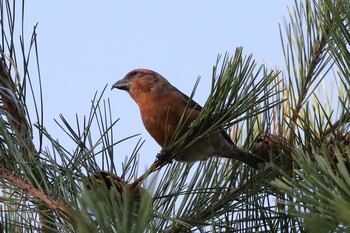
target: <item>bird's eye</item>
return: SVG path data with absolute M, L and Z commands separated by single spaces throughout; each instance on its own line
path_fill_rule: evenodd
M 131 73 L 130 72 L 130 77 L 133 77 L 137 75 L 137 72 L 135 71 Z

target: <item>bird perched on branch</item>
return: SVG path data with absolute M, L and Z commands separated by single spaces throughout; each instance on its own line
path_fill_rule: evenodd
M 111 87 L 127 91 L 137 104 L 138 104 L 144 126 L 157 143 L 162 147 L 171 140 L 183 114 L 185 114 L 185 118 L 184 126 L 181 131 L 181 134 L 185 133 L 200 114 L 201 108 L 198 104 L 169 83 L 166 79 L 159 74 L 151 70 L 145 69 L 135 69 L 130 72 L 122 79 L 117 82 Z M 243 162 L 252 167 L 257 168 L 259 163 L 265 162 L 264 160 L 255 155 L 237 147 L 226 132 L 222 130 L 218 130 L 205 137 L 175 156 L 175 160 L 189 162 L 200 160 L 205 160 L 212 156 L 216 156 L 236 159 Z

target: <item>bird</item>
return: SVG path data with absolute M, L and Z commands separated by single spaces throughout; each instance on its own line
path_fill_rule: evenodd
M 146 129 L 158 144 L 163 148 L 172 138 L 183 114 L 185 114 L 184 126 L 179 134 L 185 134 L 200 114 L 202 107 L 179 90 L 160 74 L 150 69 L 134 69 L 125 75 L 125 77 L 113 84 L 112 89 L 116 88 L 122 90 L 127 91 L 131 97 L 138 105 L 143 123 Z M 202 138 L 175 156 L 175 160 L 185 162 L 193 162 L 201 160 L 206 160 L 211 157 L 219 157 L 232 158 L 240 161 L 257 170 L 259 164 L 266 161 L 255 155 L 236 146 L 225 130 L 217 130 Z

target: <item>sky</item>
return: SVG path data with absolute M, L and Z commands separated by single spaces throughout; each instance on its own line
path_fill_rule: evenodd
M 202 77 L 194 98 L 199 104 L 204 104 L 210 90 L 212 69 L 215 64 L 218 54 L 234 53 L 236 47 L 243 46 L 243 53 L 247 55 L 252 53 L 258 64 L 265 64 L 271 68 L 278 67 L 283 68 L 284 61 L 280 39 L 279 24 L 283 27 L 283 18 L 288 16 L 287 6 L 292 7 L 293 1 L 235 1 L 231 0 L 209 1 L 110 1 L 80 1 L 26 1 L 25 23 L 28 36 L 37 22 L 38 45 L 44 98 L 44 123 L 49 132 L 64 145 L 74 151 L 74 145 L 54 121 L 61 114 L 74 125 L 76 113 L 81 118 L 89 113 L 91 103 L 96 91 L 100 93 L 106 85 L 109 85 L 103 98 L 111 101 L 113 119 L 121 118 L 114 128 L 114 136 L 116 141 L 140 132 L 140 136 L 115 146 L 115 160 L 117 164 L 132 152 L 139 138 L 146 140 L 140 152 L 144 169 L 153 162 L 160 148 L 143 127 L 138 107 L 125 91 L 110 90 L 111 84 L 124 77 L 126 73 L 136 68 L 144 68 L 153 69 L 168 79 L 172 84 L 185 93 L 190 94 L 197 78 Z

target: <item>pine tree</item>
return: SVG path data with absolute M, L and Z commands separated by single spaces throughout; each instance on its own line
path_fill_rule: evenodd
M 219 56 L 213 70 L 211 91 L 199 117 L 184 136 L 175 136 L 158 155 L 154 155 L 155 161 L 144 174 L 138 176 L 138 157 L 143 141 L 139 141 L 130 156 L 126 158 L 123 164 L 115 164 L 113 160 L 114 146 L 128 139 L 114 141 L 114 128 L 118 127 L 118 121 L 112 116 L 109 101 L 103 98 L 104 90 L 94 96 L 89 114 L 83 120 L 77 117 L 75 123 L 68 122 L 63 116 L 57 122 L 75 144 L 75 148 L 68 148 L 46 130 L 43 120 L 43 98 L 41 86 L 40 61 L 35 26 L 29 41 L 21 28 L 25 27 L 23 19 L 25 10 L 24 1 L 18 6 L 15 0 L 0 0 L 1 41 L 0 46 L 0 187 L 1 191 L 0 226 L 1 232 L 229 232 L 350 232 L 350 166 L 349 162 L 350 140 L 349 126 L 350 76 L 350 3 L 344 0 L 296 1 L 280 28 L 281 40 L 285 61 L 285 68 L 278 70 L 256 62 L 252 55 L 245 55 L 243 48 L 237 48 L 232 55 Z M 216 129 L 225 129 L 240 146 L 266 159 L 267 163 L 258 170 L 254 170 L 239 162 L 221 158 L 215 158 L 191 164 L 161 159 L 160 155 L 170 158 Z M 35 82 L 39 89 L 33 88 Z M 335 84 L 335 88 L 328 87 Z

